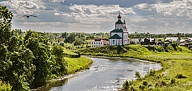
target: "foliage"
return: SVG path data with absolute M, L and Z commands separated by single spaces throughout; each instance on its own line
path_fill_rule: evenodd
M 0 91 L 10 91 L 11 89 L 11 88 L 10 84 L 2 83 L 4 82 L 0 81 Z
M 32 83 L 32 86 L 38 87 L 39 86 L 43 86 L 41 85 L 45 84 L 46 80 L 49 76 L 51 72 L 50 69 L 50 58 L 51 54 L 50 53 L 50 49 L 47 42 L 48 42 L 47 39 L 40 34 L 36 32 L 31 31 L 27 31 L 26 36 L 24 38 L 25 43 L 26 47 L 30 49 L 33 53 L 34 57 L 35 55 L 35 60 L 34 58 L 33 63 L 36 67 L 36 69 L 34 73 L 34 79 Z
M 62 76 L 66 74 L 67 74 L 67 63 L 64 59 L 64 56 L 63 47 L 59 46 L 53 46 L 52 51 L 52 55 L 55 55 L 55 58 L 56 62 L 52 65 L 54 65 L 52 70 L 52 74 L 56 74 L 58 76 Z
M 135 72 L 135 76 L 137 79 L 141 79 L 141 76 L 139 72 L 137 72 L 139 71 Z
M 124 90 L 128 90 L 130 85 L 128 81 L 126 80 L 123 85 Z
M 188 78 L 182 74 L 178 74 L 177 73 L 176 78 Z
M 13 16 L 12 12 L 8 10 L 5 6 L 0 6 L 0 44 L 4 44 L 8 42 L 11 35 L 10 36 L 11 25 L 11 21 Z

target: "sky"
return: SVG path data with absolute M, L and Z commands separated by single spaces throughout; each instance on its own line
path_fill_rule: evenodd
M 36 31 L 45 32 L 85 32 L 89 33 L 98 32 L 109 32 L 115 28 L 115 22 L 117 21 L 117 17 L 120 11 L 122 19 L 126 21 L 127 28 L 129 33 L 139 32 L 140 33 L 157 33 L 155 34 L 164 33 L 192 33 L 192 0 L 0 0 L 0 5 L 7 6 L 14 14 L 12 22 L 12 29 L 21 29 L 25 31 L 31 29 Z M 38 17 L 31 17 L 27 18 L 22 16 L 25 15 L 34 15 Z

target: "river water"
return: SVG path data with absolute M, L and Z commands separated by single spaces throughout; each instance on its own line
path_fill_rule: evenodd
M 91 58 L 93 61 L 93 63 L 90 69 L 84 70 L 86 71 L 76 73 L 75 76 L 69 79 L 60 86 L 54 87 L 51 88 L 50 91 L 116 91 L 120 88 L 121 88 L 124 81 L 126 80 L 130 81 L 131 80 L 137 79 L 135 77 L 135 72 L 137 71 L 143 76 L 148 73 L 150 69 L 156 70 L 161 69 L 161 65 L 157 63 L 153 63 L 135 60 L 133 58 L 131 61 L 119 60 L 112 60 L 101 58 Z

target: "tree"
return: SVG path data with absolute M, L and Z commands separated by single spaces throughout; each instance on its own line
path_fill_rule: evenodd
M 37 32 L 31 31 L 27 31 L 26 36 L 24 38 L 25 43 L 26 47 L 30 49 L 33 53 L 33 54 L 35 57 L 34 61 L 33 59 L 33 63 L 36 67 L 36 70 L 34 72 L 34 79 L 31 85 L 32 88 L 37 87 L 44 85 L 47 79 L 48 78 L 49 78 L 51 72 L 50 63 L 51 63 L 50 60 L 51 55 L 50 54 L 50 50 L 47 39 L 43 36 Z
M 11 21 L 13 16 L 12 12 L 8 10 L 5 6 L 0 6 L 0 44 L 5 43 L 7 43 L 10 37 L 11 25 Z
M 60 46 L 54 46 L 52 49 L 52 55 L 55 55 L 55 59 L 56 61 L 54 65 L 54 70 L 53 68 L 52 73 L 58 75 L 58 76 L 62 76 L 66 74 L 67 74 L 67 67 L 66 69 L 67 63 L 64 59 L 64 52 L 62 47 Z
M 33 80 L 34 79 L 33 76 L 33 72 L 35 71 L 35 67 L 32 63 L 32 62 L 34 58 L 32 51 L 28 50 L 30 49 L 25 48 L 25 46 L 21 45 L 17 53 L 16 51 L 15 51 L 10 54 L 10 60 L 12 63 L 10 67 L 9 66 L 7 70 L 5 70 L 5 71 L 7 75 L 5 78 L 6 81 L 7 79 L 12 86 L 13 86 L 12 89 L 14 91 L 26 91 L 30 90 L 29 85 Z

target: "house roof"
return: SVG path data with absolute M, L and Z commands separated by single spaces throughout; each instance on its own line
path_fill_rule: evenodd
M 120 20 L 119 20 L 114 24 L 125 24 Z
M 108 39 L 123 39 L 117 34 L 114 35 Z
M 178 37 L 168 37 L 164 40 L 176 41 L 178 40 Z
M 110 32 L 123 32 L 123 29 L 115 29 Z

